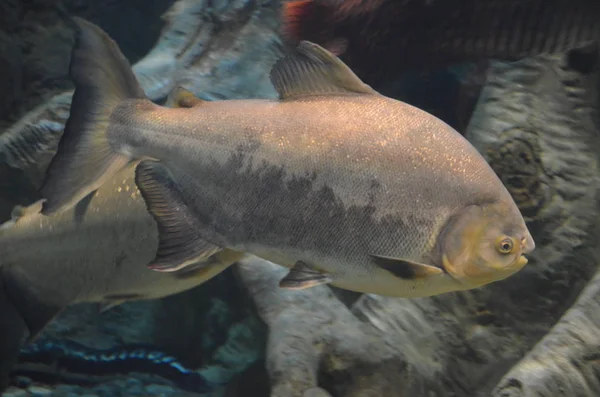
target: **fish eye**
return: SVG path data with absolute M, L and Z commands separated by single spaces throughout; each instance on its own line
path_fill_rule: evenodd
M 497 246 L 498 251 L 503 254 L 507 254 L 511 253 L 514 247 L 514 244 L 511 238 L 505 237 L 500 240 Z

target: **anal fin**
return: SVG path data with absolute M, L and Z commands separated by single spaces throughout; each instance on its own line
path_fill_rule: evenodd
M 381 268 L 391 273 L 395 276 L 407 280 L 422 279 L 438 275 L 443 273 L 443 270 L 437 267 L 397 258 L 375 255 L 371 255 L 375 264 Z
M 298 261 L 292 268 L 288 274 L 280 281 L 279 286 L 282 288 L 293 290 L 300 290 L 310 288 L 319 285 L 330 283 L 333 281 L 332 277 L 326 273 L 322 272 L 311 267 L 304 262 Z
M 190 265 L 207 260 L 215 253 L 220 252 L 222 248 L 205 240 L 200 232 L 202 226 L 183 199 L 180 189 L 171 177 L 167 168 L 159 162 L 144 160 L 136 168 L 135 181 L 146 203 L 147 208 L 157 224 L 159 235 L 159 243 L 156 258 L 147 266 L 151 269 L 163 272 L 169 272 L 176 271 Z

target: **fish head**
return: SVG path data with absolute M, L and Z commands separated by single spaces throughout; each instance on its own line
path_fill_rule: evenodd
M 464 209 L 448 223 L 441 236 L 441 256 L 443 267 L 449 275 L 467 288 L 473 288 L 506 278 L 520 270 L 526 265 L 528 261 L 525 255 L 533 251 L 535 247 L 535 243 L 519 211 L 513 203 L 499 201 L 494 203 L 479 205 L 472 205 Z

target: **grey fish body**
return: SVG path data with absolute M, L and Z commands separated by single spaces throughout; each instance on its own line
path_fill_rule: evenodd
M 535 245 L 512 198 L 482 156 L 457 132 L 434 116 L 401 102 L 380 95 L 360 81 L 341 61 L 319 46 L 304 41 L 295 53 L 277 62 L 270 77 L 280 96 L 280 101 L 246 100 L 207 102 L 192 99 L 185 108 L 171 109 L 155 105 L 146 99 L 116 44 L 99 28 L 77 18 L 81 31 L 73 53 L 71 71 L 76 87 L 72 110 L 59 149 L 49 168 L 42 193 L 45 198 L 44 215 L 66 210 L 107 181 L 115 172 L 133 160 L 142 160 L 136 170 L 136 182 L 159 229 L 159 248 L 150 268 L 169 272 L 206 259 L 223 250 L 251 253 L 292 269 L 281 285 L 290 288 L 304 288 L 328 282 L 347 289 L 396 296 L 422 296 L 479 286 L 509 276 L 527 263 L 522 253 L 530 252 Z
M 189 289 L 205 281 L 202 272 L 190 272 L 186 278 L 177 273 L 163 274 L 148 270 L 145 264 L 153 258 L 157 247 L 158 236 L 154 220 L 148 213 L 133 179 L 134 166 L 130 166 L 119 173 L 96 193 L 83 213 L 80 206 L 49 217 L 35 211 L 41 209 L 40 205 L 34 204 L 12 224 L 11 220 L 0 228 L 0 266 L 4 279 L 15 286 L 37 296 L 40 300 L 59 310 L 73 303 L 86 302 L 116 303 L 128 300 L 159 298 Z
M 191 268 L 168 274 L 151 271 L 145 265 L 155 256 L 158 240 L 155 222 L 149 214 L 133 180 L 134 166 L 123 170 L 97 192 L 83 213 L 81 205 L 49 217 L 40 214 L 41 206 L 38 202 L 26 208 L 17 218 L 0 225 L 0 391 L 8 385 L 8 374 L 16 363 L 23 336 L 28 333 L 28 341 L 33 340 L 57 314 L 70 305 L 84 302 L 99 303 L 103 310 L 128 301 L 143 299 L 155 299 L 185 291 L 203 283 L 227 268 L 233 262 L 215 263 L 207 267 Z
M 429 263 L 435 254 L 435 238 L 450 217 L 467 204 L 493 201 L 506 193 L 485 161 L 467 141 L 442 122 L 407 104 L 381 96 L 340 95 L 323 97 L 316 96 L 293 102 L 250 100 L 212 102 L 190 109 L 167 109 L 144 102 L 130 102 L 114 111 L 108 135 L 135 156 L 160 159 L 181 189 L 186 201 L 206 226 L 203 235 L 211 243 L 260 256 L 290 267 L 300 260 L 318 264 L 320 268 L 334 274 L 334 283 L 349 286 L 354 283 L 390 281 L 388 274 L 373 264 L 370 255 L 382 255 Z M 406 294 L 413 283 L 406 283 Z M 398 284 L 394 281 L 393 290 L 398 291 Z

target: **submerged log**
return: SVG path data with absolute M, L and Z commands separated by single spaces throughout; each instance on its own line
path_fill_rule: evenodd
M 534 397 L 560 395 L 576 397 L 600 396 L 600 270 L 588 284 L 576 302 L 549 332 L 524 358 L 507 373 L 493 392 L 493 397 Z

